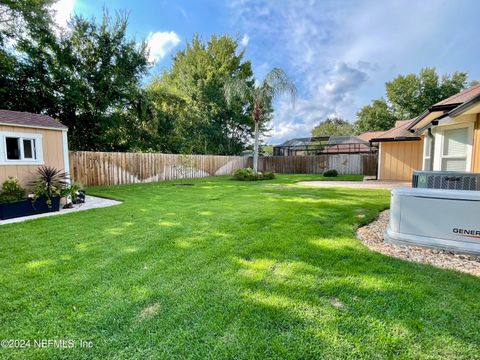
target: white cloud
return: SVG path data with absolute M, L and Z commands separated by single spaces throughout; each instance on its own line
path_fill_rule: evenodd
M 242 46 L 246 47 L 248 44 L 250 39 L 248 35 L 249 34 L 244 34 L 240 42 Z
M 285 106 L 281 102 L 276 106 L 272 125 L 272 137 L 268 142 L 279 142 L 293 136 L 309 136 L 311 127 L 333 113 L 354 122 L 356 112 L 373 99 L 384 95 L 384 83 L 401 73 L 416 72 L 423 66 L 434 66 L 445 57 L 441 53 L 445 47 L 441 43 L 451 36 L 448 29 L 449 20 L 458 8 L 446 0 L 431 0 L 415 3 L 409 2 L 409 11 L 405 11 L 405 1 L 399 0 L 380 2 L 373 0 L 363 0 L 360 7 L 357 1 L 345 1 L 340 3 L 336 0 L 300 0 L 288 2 L 275 2 L 268 0 L 236 0 L 231 3 L 233 26 L 245 33 L 255 33 L 257 43 L 262 44 L 261 48 L 251 47 L 250 53 L 254 60 L 261 64 L 267 61 L 271 67 L 280 66 L 296 81 L 300 93 L 295 110 Z
M 59 0 L 52 5 L 52 9 L 53 9 L 55 13 L 54 15 L 54 19 L 58 26 L 62 28 L 65 28 L 74 10 L 75 4 L 75 0 Z
M 178 35 L 173 31 L 168 32 L 150 32 L 147 38 L 148 46 L 150 50 L 149 59 L 152 62 L 160 60 L 164 57 L 180 43 L 180 39 Z

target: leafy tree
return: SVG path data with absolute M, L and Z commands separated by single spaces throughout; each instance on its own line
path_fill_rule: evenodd
M 265 156 L 272 156 L 273 154 L 273 145 L 264 144 L 266 145 L 261 145 L 260 148 L 259 153 L 260 151 L 260 155 Z
M 78 16 L 72 18 L 69 31 L 62 36 L 56 61 L 51 70 L 55 82 L 56 96 L 56 107 L 47 111 L 58 118 L 69 127 L 70 143 L 73 149 L 108 151 L 126 150 L 132 147 L 125 138 L 124 134 L 132 131 L 137 132 L 139 124 L 146 110 L 142 103 L 145 99 L 141 90 L 141 80 L 149 69 L 147 44 L 143 42 L 138 43 L 133 39 L 127 39 L 127 30 L 128 18 L 122 14 L 111 17 L 105 13 L 100 23 Z M 132 117 L 137 119 L 132 124 Z
M 321 122 L 313 128 L 311 132 L 313 136 L 325 136 L 334 135 L 338 136 L 347 135 L 352 135 L 354 131 L 354 126 L 350 123 L 342 118 L 336 117 L 331 117 Z
M 9 109 L 38 112 L 43 109 L 41 104 L 45 101 L 51 103 L 49 99 L 51 91 L 46 91 L 45 86 L 49 81 L 46 64 L 51 63 L 52 55 L 48 50 L 56 42 L 52 24 L 51 4 L 55 1 L 49 0 L 1 0 L 0 5 L 0 103 L 4 109 Z M 32 58 L 36 59 L 34 66 L 29 63 Z
M 146 101 L 141 85 L 141 80 L 148 70 L 148 52 L 145 42 L 138 43 L 133 39 L 128 39 L 126 32 L 128 22 L 126 16 L 121 14 L 111 18 L 106 12 L 100 22 L 78 16 L 72 17 L 68 30 L 60 34 L 60 29 L 54 29 L 49 7 L 53 1 L 22 0 L 18 2 L 12 2 L 0 8 L 6 15 L 0 15 L 0 19 L 9 19 L 14 15 L 19 15 L 28 30 L 24 33 L 6 32 L 2 35 L 2 39 L 12 37 L 13 50 L 2 45 L 4 57 L 0 56 L 0 68 L 8 70 L 0 73 L 0 99 L 4 108 L 39 113 L 46 113 L 56 118 L 69 127 L 70 148 L 78 150 L 127 150 L 131 148 L 143 148 L 142 129 L 151 127 Z
M 450 75 L 446 74 L 440 78 L 435 68 L 423 68 L 418 75 L 414 74 L 409 74 L 404 76 L 400 75 L 393 80 L 386 83 L 386 89 L 387 97 L 392 106 L 394 112 L 398 119 L 407 119 L 417 116 L 434 104 L 459 92 L 464 89 L 467 83 L 467 73 L 463 72 L 455 72 Z
M 355 128 L 355 133 L 358 134 L 369 131 L 374 131 L 387 130 L 393 127 L 397 118 L 394 114 L 392 110 L 388 105 L 386 101 L 383 98 L 378 100 L 374 100 L 371 104 L 363 107 L 357 114 L 357 120 L 354 126 Z
M 364 107 L 357 113 L 357 121 L 355 125 L 356 134 L 367 131 L 387 130 L 394 126 L 395 120 L 402 120 L 412 118 L 417 116 L 434 104 L 459 92 L 464 89 L 467 84 L 467 74 L 463 72 L 456 72 L 450 75 L 444 75 L 440 78 L 435 68 L 423 68 L 418 75 L 415 74 L 401 75 L 386 84 L 387 102 L 383 99 L 374 100 L 371 104 Z
M 191 42 L 187 44 L 185 49 L 177 52 L 173 58 L 172 67 L 150 83 L 148 87 L 155 99 L 155 106 L 161 119 L 160 123 L 167 126 L 172 138 L 168 141 L 175 150 L 184 153 L 211 154 L 239 154 L 244 149 L 252 133 L 253 122 L 249 115 L 250 99 L 237 99 L 228 107 L 223 94 L 223 89 L 228 79 L 233 78 L 246 83 L 248 87 L 253 87 L 254 82 L 251 62 L 243 60 L 244 51 L 237 52 L 238 46 L 237 41 L 228 35 L 218 36 L 213 35 L 207 43 L 203 42 L 199 36 L 195 36 Z M 174 119 L 165 114 L 167 110 L 174 114 Z
M 40 32 L 49 32 L 52 21 L 52 15 L 51 6 L 56 0 L 0 0 L 0 45 L 4 46 L 7 41 L 22 38 L 28 37 Z
M 254 151 L 253 160 L 253 172 L 257 173 L 258 163 L 260 126 L 265 123 L 268 118 L 266 110 L 271 108 L 271 104 L 274 99 L 280 95 L 288 93 L 293 103 L 296 95 L 296 87 L 283 70 L 278 68 L 273 68 L 265 77 L 263 81 L 258 85 L 252 86 L 246 82 L 236 78 L 232 78 L 226 85 L 224 91 L 226 100 L 230 105 L 237 99 L 252 99 L 253 105 L 251 115 L 255 125 Z

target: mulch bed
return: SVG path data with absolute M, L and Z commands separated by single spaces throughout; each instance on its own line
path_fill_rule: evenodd
M 377 219 L 365 226 L 361 227 L 357 230 L 357 237 L 370 249 L 386 255 L 395 257 L 414 262 L 429 264 L 437 267 L 451 269 L 471 274 L 475 276 L 480 276 L 480 256 L 475 256 L 455 253 L 451 251 L 431 249 L 413 246 L 403 246 L 385 243 L 383 235 L 389 221 L 389 210 L 385 210 L 379 214 Z

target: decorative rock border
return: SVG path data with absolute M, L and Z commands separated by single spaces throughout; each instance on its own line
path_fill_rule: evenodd
M 369 249 L 386 255 L 395 257 L 414 262 L 429 264 L 437 267 L 451 269 L 471 274 L 475 276 L 480 276 L 480 256 L 475 256 L 459 254 L 449 251 L 431 249 L 413 246 L 402 246 L 384 243 L 383 235 L 389 221 L 389 210 L 385 210 L 379 214 L 378 218 L 372 222 L 362 227 L 357 230 L 357 236 Z

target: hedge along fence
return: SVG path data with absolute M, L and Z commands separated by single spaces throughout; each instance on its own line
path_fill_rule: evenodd
M 293 174 L 320 174 L 327 170 L 333 169 L 337 170 L 339 174 L 348 174 L 375 175 L 377 166 L 377 154 L 329 154 L 325 155 L 303 156 L 281 156 L 263 157 L 259 158 L 258 171 L 271 171 L 276 173 Z M 251 159 L 248 166 L 252 165 Z
M 182 155 L 151 153 L 87 152 L 83 150 L 69 153 L 70 165 L 70 176 L 76 181 L 86 186 L 127 184 L 171 180 L 186 178 L 199 178 L 208 176 L 229 175 L 239 168 L 252 167 L 252 158 L 240 156 L 194 155 Z M 374 154 L 330 154 L 326 155 L 306 156 L 287 156 L 259 157 L 258 171 L 272 171 L 277 173 L 294 174 L 320 174 L 329 169 L 335 169 L 341 174 L 352 174 L 375 175 L 378 157 Z
M 70 167 L 70 174 L 72 179 L 86 186 L 128 184 L 150 182 L 188 178 L 199 178 L 209 176 L 232 174 L 237 169 L 248 166 L 248 157 L 238 156 L 192 155 L 180 155 L 153 153 L 132 153 L 76 151 L 69 153 Z

